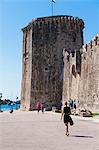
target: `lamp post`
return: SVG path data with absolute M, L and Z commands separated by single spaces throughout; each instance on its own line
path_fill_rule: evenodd
M 18 98 L 17 96 L 16 99 L 16 103 L 18 99 Z M 16 111 L 17 109 L 17 102 L 16 104 Z
M 0 101 L 2 97 L 2 93 L 0 93 Z

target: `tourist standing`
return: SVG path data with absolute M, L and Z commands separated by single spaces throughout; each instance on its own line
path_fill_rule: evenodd
M 44 104 L 42 102 L 41 107 L 42 113 L 44 113 Z
M 36 108 L 37 106 L 37 108 L 38 114 L 41 109 L 41 104 L 38 100 L 37 104 Z
M 74 104 L 74 108 L 76 111 L 76 99 L 74 99 L 73 106 Z

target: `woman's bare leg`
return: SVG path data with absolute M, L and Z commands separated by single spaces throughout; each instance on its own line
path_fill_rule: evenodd
M 65 123 L 66 129 L 66 134 L 68 137 L 69 133 L 68 128 L 68 123 Z

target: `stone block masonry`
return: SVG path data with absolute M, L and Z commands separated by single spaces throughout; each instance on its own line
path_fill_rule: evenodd
M 65 51 L 70 55 L 74 55 L 75 52 L 79 53 L 81 48 L 83 44 L 83 33 L 84 23 L 82 19 L 71 17 L 73 16 L 67 16 L 61 15 L 63 16 L 58 16 L 48 17 L 38 18 L 29 23 L 26 27 L 22 29 L 23 33 L 23 51 L 22 70 L 22 74 L 21 103 L 22 107 L 27 109 L 34 109 L 38 100 L 44 103 L 59 107 L 61 102 L 62 102 L 63 84 L 63 70 L 64 66 L 63 57 L 63 50 L 65 47 Z M 79 68 L 78 66 L 78 70 L 80 71 Z
M 97 34 L 89 43 L 83 46 L 82 47 L 79 52 L 79 54 L 77 51 L 74 55 L 74 57 L 67 52 L 64 52 L 64 73 L 63 90 L 63 101 L 69 100 L 70 98 L 75 99 L 80 102 L 78 106 L 95 111 L 99 111 L 99 34 Z M 69 61 L 68 59 L 69 57 Z

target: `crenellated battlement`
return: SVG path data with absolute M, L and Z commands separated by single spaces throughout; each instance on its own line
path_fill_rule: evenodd
M 91 54 L 92 56 L 92 51 L 94 51 L 95 46 L 99 46 L 99 34 L 98 34 L 87 44 L 83 45 L 79 52 L 79 54 L 83 56 L 82 58 L 84 58 L 86 60 L 85 58 L 86 56 Z M 66 49 L 64 47 L 63 51 L 64 63 L 69 63 L 73 62 L 73 59 L 74 61 L 77 57 L 77 53 L 78 51 L 73 52 L 75 53 L 68 53 Z
M 76 25 L 78 27 L 79 26 L 82 30 L 84 27 L 84 23 L 82 19 L 80 19 L 77 17 L 69 16 L 61 15 L 59 16 L 53 16 L 45 17 L 34 19 L 29 23 L 26 27 L 22 28 L 22 32 L 23 31 L 27 30 L 34 26 L 40 27 L 43 28 L 45 24 L 46 25 L 50 25 L 48 26 L 52 25 L 52 22 L 55 26 L 56 25 L 60 24 L 58 25 L 65 23 L 65 24 L 70 26 L 74 26 L 74 29 Z
M 87 44 L 83 45 L 81 49 L 80 48 L 80 53 L 85 55 L 89 52 L 93 51 L 93 49 L 95 46 L 99 46 L 99 34 L 98 34 Z M 69 60 L 74 58 L 75 56 L 76 58 L 76 51 L 73 55 L 72 52 L 70 55 L 65 49 L 64 47 L 63 51 L 63 55 L 64 59 L 65 62 L 67 59 L 67 62 L 69 57 Z
M 53 104 L 51 105 L 59 106 L 59 103 L 62 98 L 63 80 L 63 72 L 64 66 L 65 64 L 66 65 L 66 69 L 68 73 L 72 73 L 73 77 L 73 79 L 76 79 L 77 75 L 80 74 L 80 48 L 82 47 L 83 41 L 83 32 L 84 24 L 83 20 L 76 17 L 77 18 L 70 16 L 63 15 L 59 15 L 61 16 L 52 16 L 33 19 L 26 27 L 22 29 L 23 33 L 23 61 L 22 92 L 23 105 L 22 103 L 22 105 L 28 108 L 30 104 L 30 109 L 34 109 L 38 100 L 42 101 L 42 97 L 43 99 L 45 104 L 48 104 L 49 100 Z M 29 54 L 28 60 L 27 58 L 27 54 Z M 64 64 L 63 63 L 63 55 L 64 57 Z M 24 59 L 25 56 L 26 59 Z
M 72 61 L 72 63 L 75 59 L 76 61 L 76 54 L 77 56 L 76 52 L 77 54 L 76 50 L 74 53 L 68 53 L 64 47 L 63 52 L 64 63 L 67 63 Z
M 93 48 L 98 45 L 99 47 L 99 34 L 98 34 L 87 44 L 82 46 L 81 51 L 80 49 L 81 53 L 83 53 L 89 51 Z

